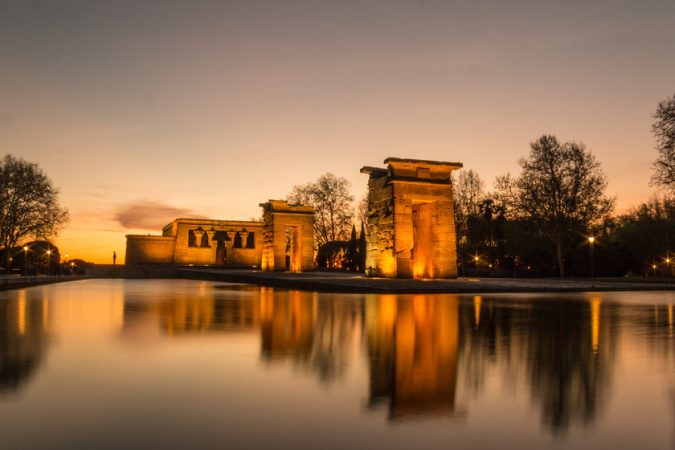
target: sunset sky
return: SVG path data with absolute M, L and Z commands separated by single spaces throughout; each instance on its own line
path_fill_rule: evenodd
M 362 165 L 380 165 L 387 156 L 456 161 L 478 172 L 490 188 L 495 175 L 518 172 L 518 159 L 528 154 L 530 142 L 545 133 L 585 143 L 596 155 L 609 179 L 608 195 L 616 196 L 620 211 L 647 199 L 655 192 L 648 182 L 656 154 L 650 128 L 657 103 L 675 93 L 675 1 L 366 1 L 166 1 L 55 1 L 0 0 L 0 155 L 9 153 L 39 164 L 61 190 L 61 203 L 70 210 L 71 220 L 56 241 L 62 253 L 96 262 L 110 262 L 113 249 L 123 259 L 126 233 L 158 233 L 172 218 L 198 216 L 220 219 L 247 219 L 260 216 L 259 202 L 287 196 L 293 185 L 309 182 L 327 171 L 349 179 L 357 199 L 364 195 L 367 178 L 358 172 Z

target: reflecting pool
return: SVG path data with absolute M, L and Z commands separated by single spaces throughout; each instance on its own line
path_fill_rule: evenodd
M 675 341 L 673 317 L 674 292 L 637 292 L 567 294 L 417 295 L 323 294 L 187 280 L 87 280 L 0 292 L 0 449 L 149 448 L 401 448 L 632 448 L 669 449 L 675 447 Z

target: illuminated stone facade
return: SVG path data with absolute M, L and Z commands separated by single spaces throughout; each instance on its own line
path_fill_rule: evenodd
M 314 212 L 312 207 L 296 205 L 291 205 L 287 202 L 282 200 L 271 200 L 260 205 L 263 209 L 262 270 L 271 271 L 286 271 L 299 272 L 313 269 L 314 265 L 313 231 L 314 221 Z
M 263 223 L 254 221 L 210 220 L 206 219 L 177 219 L 164 227 L 162 236 L 144 235 L 127 235 L 125 264 L 136 264 L 214 265 L 232 267 L 254 267 L 260 265 L 262 250 Z
M 388 168 L 362 167 L 361 172 L 369 175 L 368 192 L 366 275 L 374 276 L 408 278 L 451 278 L 457 276 L 456 253 L 456 242 L 451 175 L 452 171 L 462 167 L 461 163 L 444 162 L 394 158 L 387 158 L 384 162 Z
M 126 235 L 127 240 L 125 265 L 142 264 L 211 265 L 230 267 L 251 268 L 261 268 L 265 270 L 289 271 L 298 272 L 314 269 L 313 238 L 314 213 L 312 207 L 293 205 L 281 200 L 271 200 L 260 205 L 263 209 L 263 221 L 243 221 L 196 219 L 177 219 L 164 227 L 162 235 Z

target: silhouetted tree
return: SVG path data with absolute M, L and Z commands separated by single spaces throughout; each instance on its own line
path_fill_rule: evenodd
M 328 173 L 321 176 L 314 182 L 294 187 L 292 192 L 288 197 L 288 201 L 313 207 L 315 216 L 314 227 L 314 235 L 315 245 L 319 247 L 329 242 L 347 239 L 352 224 L 353 214 L 352 205 L 354 198 L 350 192 L 350 183 L 344 178 Z
M 652 183 L 663 187 L 672 192 L 675 192 L 675 94 L 673 96 L 659 103 L 654 117 L 657 121 L 653 124 L 652 129 L 657 141 L 656 147 L 658 154 L 657 158 L 653 165 L 654 172 L 652 178 Z
M 352 225 L 351 235 L 348 246 L 346 256 L 346 268 L 351 271 L 356 271 L 359 264 L 358 263 L 359 256 L 358 253 L 358 243 L 356 234 L 356 230 L 354 225 Z
M 455 217 L 456 226 L 458 233 L 458 240 L 467 237 L 468 231 L 468 222 L 470 216 L 479 214 L 480 209 L 480 205 L 484 197 L 484 183 L 476 171 L 470 169 L 461 172 L 458 177 L 453 186 L 453 194 Z
M 674 264 L 664 263 L 664 259 L 670 256 L 671 243 L 675 243 L 675 200 L 667 197 L 660 199 L 656 197 L 618 217 L 616 226 L 612 233 L 610 244 L 614 249 L 615 258 L 618 259 L 620 274 L 624 274 L 628 272 L 639 273 L 650 272 L 654 273 L 671 271 L 675 268 Z M 657 265 L 655 270 L 651 265 Z
M 470 169 L 461 172 L 456 180 L 453 181 L 453 194 L 456 232 L 460 266 L 465 260 L 469 260 L 469 254 L 477 252 L 480 239 L 479 234 L 479 230 L 482 220 L 480 216 L 480 207 L 481 203 L 484 199 L 484 183 L 476 171 Z
M 56 274 L 60 272 L 60 253 L 58 248 L 49 241 L 41 240 L 26 242 L 23 246 L 16 246 L 9 249 L 0 250 L 0 260 L 7 260 L 12 259 L 11 267 L 22 270 L 26 269 L 28 273 Z M 23 250 L 24 245 L 27 247 L 27 251 Z
M 58 230 L 68 219 L 68 212 L 59 206 L 58 199 L 58 190 L 47 176 L 37 165 L 7 154 L 0 163 L 0 248 L 9 249 L 15 246 L 21 241 L 28 238 L 46 238 L 54 235 Z M 7 267 L 9 262 L 10 252 L 4 252 L 4 263 Z
M 327 242 L 319 246 L 317 252 L 316 261 L 318 269 L 319 268 L 340 269 L 347 268 L 347 256 L 349 249 L 350 241 L 339 240 L 337 241 L 333 241 Z
M 364 222 L 361 222 L 361 227 L 359 237 L 358 247 L 359 257 L 359 265 L 358 270 L 362 272 L 365 270 L 366 264 L 367 245 L 366 242 L 366 235 Z
M 517 207 L 522 215 L 529 218 L 536 226 L 537 230 L 555 245 L 560 276 L 565 276 L 563 245 L 571 234 L 583 232 L 591 226 L 609 215 L 613 208 L 614 200 L 604 196 L 607 181 L 599 163 L 583 144 L 572 142 L 561 143 L 554 135 L 544 135 L 531 144 L 531 150 L 529 158 L 519 160 L 523 171 L 516 182 L 517 191 Z

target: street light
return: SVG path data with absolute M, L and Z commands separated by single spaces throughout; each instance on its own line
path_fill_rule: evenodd
M 590 254 L 591 274 L 591 278 L 595 277 L 594 276 L 594 245 L 595 237 L 591 236 L 587 238 L 590 246 Z
M 50 274 L 50 263 L 51 249 L 48 249 L 46 253 L 48 257 L 48 263 L 47 272 L 47 276 L 51 275 Z
M 24 267 L 24 276 L 28 275 L 27 274 L 27 270 L 26 270 L 28 246 L 26 245 L 25 244 L 23 248 L 24 252 L 24 259 L 23 263 Z

